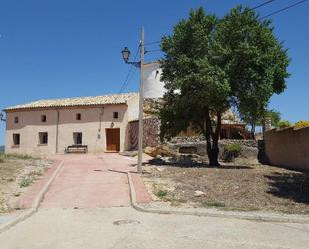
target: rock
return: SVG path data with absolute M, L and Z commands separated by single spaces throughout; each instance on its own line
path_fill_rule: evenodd
M 202 197 L 206 196 L 206 193 L 202 191 L 198 190 L 197 189 L 194 193 L 194 196 L 197 197 Z
M 157 170 L 161 172 L 165 170 L 165 168 L 158 167 Z
M 288 180 L 287 178 L 287 183 L 294 183 L 294 180 L 290 178 Z
M 150 156 L 155 157 L 158 155 L 157 150 L 157 148 L 155 147 L 147 147 L 144 149 L 144 153 Z

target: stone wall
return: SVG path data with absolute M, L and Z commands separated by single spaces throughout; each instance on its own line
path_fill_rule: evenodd
M 168 148 L 175 153 L 194 154 L 201 156 L 207 156 L 206 147 L 206 142 L 203 136 L 197 136 L 195 137 L 178 137 L 174 138 L 170 141 L 165 143 Z M 225 145 L 230 144 L 240 144 L 242 147 L 242 156 L 250 158 L 257 158 L 258 151 L 257 146 L 257 141 L 253 140 L 234 140 L 224 139 L 219 141 L 219 151 L 220 149 L 219 157 L 221 157 L 224 150 Z
M 309 170 L 309 127 L 296 130 L 290 128 L 279 130 L 274 129 L 269 131 L 264 134 L 265 152 L 270 163 L 273 165 L 299 170 Z
M 158 118 L 154 117 L 149 117 L 151 118 L 145 118 L 143 121 L 143 148 L 148 147 L 154 147 L 158 145 L 159 143 L 160 121 Z M 138 119 L 137 121 L 133 121 L 129 123 L 129 150 L 137 150 L 138 148 Z
M 170 140 L 169 143 L 174 144 L 200 143 L 206 144 L 206 141 L 204 137 L 204 136 L 194 136 L 190 137 L 175 137 Z M 239 145 L 250 147 L 257 148 L 257 141 L 255 140 L 229 139 L 221 139 L 220 141 L 219 139 L 219 144 L 223 145 L 230 144 L 241 144 Z

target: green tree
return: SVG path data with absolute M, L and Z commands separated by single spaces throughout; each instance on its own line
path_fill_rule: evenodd
M 273 109 L 269 110 L 266 110 L 266 112 L 264 116 L 265 117 L 267 117 L 271 119 L 272 126 L 277 127 L 278 127 L 278 125 L 281 119 L 281 114 L 280 112 Z M 262 125 L 262 122 L 261 123 Z
M 164 53 L 161 63 L 163 71 L 162 76 L 167 92 L 164 96 L 164 104 L 160 111 L 161 123 L 161 138 L 170 138 L 191 126 L 204 134 L 207 143 L 206 147 L 210 165 L 219 165 L 218 159 L 219 149 L 218 143 L 220 132 L 222 114 L 230 107 L 236 107 L 241 114 L 246 113 L 250 115 L 264 111 L 271 96 L 275 93 L 281 93 L 285 88 L 285 78 L 289 75 L 286 71 L 289 62 L 286 52 L 274 36 L 270 21 L 260 21 L 258 16 L 249 9 L 238 6 L 220 20 L 213 15 L 206 15 L 203 9 L 191 10 L 188 20 L 183 19 L 175 25 L 172 35 L 162 38 L 161 47 Z
M 265 118 L 270 118 L 273 126 L 278 127 L 279 122 L 281 119 L 281 114 L 280 112 L 273 109 L 268 109 L 266 110 L 260 110 L 259 112 L 255 112 L 255 113 L 251 111 L 246 112 L 242 112 L 241 115 L 243 121 L 251 126 L 251 137 L 254 138 L 256 124 L 262 126 Z M 248 108 L 249 110 L 251 109 L 249 108 Z

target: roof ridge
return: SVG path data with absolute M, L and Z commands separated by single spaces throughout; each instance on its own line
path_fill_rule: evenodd
M 18 105 L 13 106 L 5 108 L 4 111 L 10 110 L 27 109 L 43 108 L 54 107 L 78 106 L 100 105 L 107 104 L 122 104 L 127 102 L 131 98 L 139 94 L 136 92 L 128 92 L 130 93 L 112 94 L 114 93 L 109 94 L 93 96 L 75 97 L 64 98 L 52 99 L 45 99 L 37 100 Z

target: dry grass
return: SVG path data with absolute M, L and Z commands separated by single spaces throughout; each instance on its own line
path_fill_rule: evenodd
M 0 214 L 9 212 L 13 210 L 15 203 L 20 195 L 37 179 L 41 176 L 43 172 L 50 163 L 50 162 L 40 160 L 40 159 L 25 155 L 17 155 L 10 154 L 8 155 L 0 154 L 0 173 Z
M 247 163 L 235 164 L 230 163 L 217 168 L 203 166 L 196 167 L 166 166 L 147 165 L 146 170 L 149 174 L 145 174 L 143 178 L 151 193 L 156 193 L 159 191 L 166 191 L 166 195 L 159 200 L 169 201 L 172 205 L 182 205 L 200 207 L 217 207 L 230 210 L 258 210 L 277 211 L 287 213 L 309 214 L 309 172 L 299 172 L 275 167 L 256 164 L 245 164 Z M 193 192 L 197 190 L 202 191 L 207 195 L 200 197 L 195 197 Z M 158 200 L 154 194 L 153 198 Z

